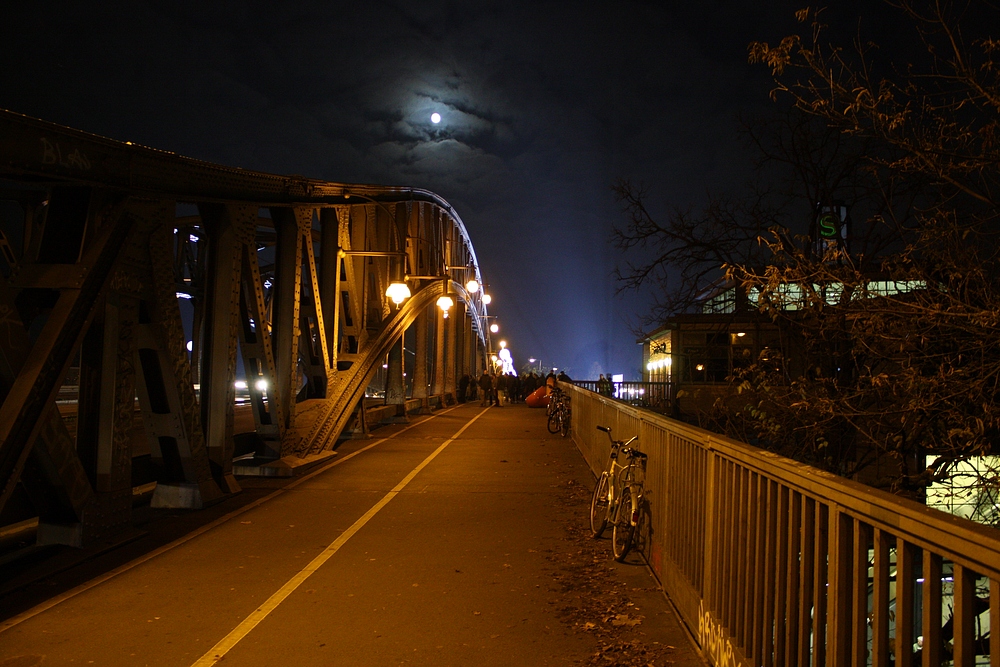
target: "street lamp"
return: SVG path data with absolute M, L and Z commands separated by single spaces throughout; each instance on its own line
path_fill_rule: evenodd
M 392 282 L 388 287 L 384 295 L 391 300 L 397 307 L 406 299 L 410 297 L 411 293 L 407 285 L 403 282 Z
M 479 290 L 479 283 L 474 279 L 470 279 L 465 286 L 467 290 L 470 294 L 476 294 Z
M 490 295 L 484 292 L 482 295 L 482 302 L 484 305 L 488 305 L 491 303 L 492 299 Z
M 451 307 L 454 306 L 454 301 L 449 295 L 444 295 L 439 297 L 436 303 L 437 306 L 440 307 L 443 312 L 443 317 L 448 318 L 449 314 L 448 312 Z
M 490 325 L 490 329 L 491 333 L 498 333 L 499 329 L 499 326 L 495 323 L 494 323 Z

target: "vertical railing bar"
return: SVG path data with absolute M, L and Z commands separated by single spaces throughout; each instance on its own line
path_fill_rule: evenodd
M 690 490 L 688 486 L 690 479 L 688 472 L 688 447 L 686 442 L 678 442 L 678 448 L 679 460 L 673 471 L 681 485 L 681 492 L 675 499 L 679 510 L 677 514 L 679 521 L 683 522 L 686 516 L 687 502 Z M 674 547 L 670 554 L 685 575 L 689 574 L 686 567 L 686 555 L 690 548 L 691 530 L 675 531 L 678 538 L 675 542 Z
M 989 582 L 990 642 L 989 640 L 990 656 L 990 667 L 1000 667 L 1000 582 L 996 579 L 990 578 Z
M 765 543 L 765 561 L 764 612 L 763 616 L 764 624 L 763 649 L 763 667 L 771 667 L 774 663 L 775 602 L 776 549 L 777 545 L 776 537 L 778 512 L 778 483 L 772 480 L 767 480 L 766 524 Z
M 723 595 L 722 588 L 719 584 L 719 573 L 721 569 L 724 556 L 724 544 L 723 539 L 724 529 L 720 515 L 727 499 L 725 495 L 724 479 L 726 464 L 726 460 L 716 456 L 713 468 L 715 492 L 719 509 L 711 519 L 713 535 L 713 548 L 709 565 L 712 573 L 711 580 L 711 596 L 708 601 L 709 609 L 717 613 L 720 608 Z
M 698 464 L 701 471 L 699 478 L 708 479 L 714 468 L 710 467 L 715 459 L 715 454 L 706 449 L 697 450 L 698 460 Z M 702 546 L 708 538 L 708 530 L 709 526 L 708 521 L 709 514 L 706 507 L 698 517 L 698 529 Z M 703 587 L 705 580 L 705 563 L 701 560 L 696 560 L 698 567 L 698 581 Z
M 817 500 L 815 504 L 815 544 L 813 588 L 814 598 L 814 608 L 812 629 L 813 643 L 812 650 L 814 667 L 819 667 L 827 664 L 827 648 L 829 637 L 829 585 L 830 555 L 829 548 L 830 510 L 828 506 Z
M 786 609 L 788 589 L 787 573 L 789 560 L 789 509 L 791 492 L 785 485 L 778 485 L 778 491 L 777 516 L 775 542 L 775 585 L 774 592 L 775 596 L 774 607 L 774 659 L 775 665 L 784 665 L 785 652 L 788 629 Z
M 684 523 L 684 529 L 682 534 L 685 540 L 679 544 L 681 548 L 678 554 L 677 562 L 685 576 L 691 579 L 691 556 L 694 552 L 694 528 L 690 502 L 699 489 L 694 488 L 695 482 L 691 464 L 691 446 L 686 440 L 681 447 L 681 466 L 675 469 L 684 483 L 684 489 L 681 495 L 680 511 L 681 519 Z
M 971 667 L 975 666 L 974 619 L 975 574 L 967 568 L 955 562 L 953 569 L 953 648 L 954 667 Z
M 725 489 L 726 499 L 722 504 L 726 506 L 723 515 L 719 517 L 719 530 L 723 533 L 719 538 L 720 557 L 719 562 L 720 566 L 719 575 L 720 580 L 717 585 L 719 589 L 719 603 L 717 608 L 720 620 L 728 626 L 731 609 L 733 593 L 729 584 L 732 575 L 730 571 L 733 561 L 733 540 L 732 521 L 735 508 L 733 493 L 733 463 L 727 459 L 720 459 L 722 463 L 722 488 Z
M 738 559 L 736 573 L 736 587 L 737 604 L 734 614 L 734 620 L 731 634 L 740 645 L 744 645 L 743 640 L 745 635 L 746 623 L 745 611 L 747 603 L 747 582 L 746 561 L 748 552 L 747 539 L 747 520 L 749 508 L 749 494 L 750 472 L 745 468 L 741 466 L 739 470 L 738 519 L 737 531 Z
M 915 560 L 915 547 L 901 538 L 896 539 L 896 588 L 895 657 L 895 667 L 912 667 L 913 662 L 914 624 Z
M 727 603 L 725 625 L 732 636 L 734 626 L 735 614 L 739 592 L 735 585 L 736 577 L 740 559 L 739 554 L 740 546 L 738 540 L 736 528 L 740 500 L 739 491 L 739 479 L 742 467 L 733 461 L 730 479 L 732 506 L 730 511 L 728 525 L 729 537 L 728 546 L 729 558 L 727 565 L 725 584 L 730 593 Z
M 922 650 L 922 667 L 939 667 L 941 663 L 941 649 L 942 589 L 941 585 L 942 557 L 924 549 L 923 554 L 923 572 L 922 601 L 923 605 L 921 626 L 923 639 Z
M 745 585 L 745 598 L 743 614 L 743 632 L 739 639 L 741 644 L 750 655 L 752 653 L 754 642 L 755 605 L 756 569 L 757 520 L 759 509 L 757 501 L 760 478 L 759 473 L 747 470 L 747 490 L 745 498 L 747 506 L 746 545 L 746 557 L 742 567 Z
M 868 562 L 869 544 L 872 532 L 871 527 L 856 518 L 853 522 L 853 577 L 851 583 L 851 605 L 852 609 L 850 630 L 852 655 L 852 664 L 856 667 L 866 667 L 867 663 L 868 615 Z
M 756 494 L 756 504 L 757 512 L 755 530 L 756 530 L 754 572 L 753 621 L 752 654 L 752 660 L 755 665 L 763 664 L 764 644 L 764 618 L 765 564 L 766 518 L 767 514 L 766 499 L 768 480 L 762 475 L 758 475 Z
M 890 581 L 889 546 L 889 537 L 882 529 L 876 529 L 874 535 L 874 567 L 873 576 L 874 582 L 872 610 L 873 614 L 872 623 L 873 628 L 872 665 L 887 665 L 889 658 L 889 585 Z
M 839 507 L 834 506 L 829 508 L 829 578 L 828 663 L 837 667 L 851 664 L 852 630 L 851 625 L 852 591 L 850 586 L 854 565 L 852 537 L 853 519 L 841 511 Z
M 796 659 L 789 662 L 804 667 L 809 667 L 812 650 L 810 643 L 812 632 L 812 612 L 815 606 L 813 592 L 816 562 L 815 538 L 816 514 L 816 503 L 803 494 L 801 517 L 801 559 L 800 563 L 801 577 L 798 600 L 798 630 Z
M 788 505 L 789 509 L 788 521 L 787 580 L 786 615 L 787 623 L 785 631 L 787 635 L 784 664 L 791 666 L 798 665 L 797 657 L 799 645 L 799 627 L 801 607 L 801 601 L 800 597 L 801 585 L 800 581 L 802 564 L 801 554 L 802 550 L 801 538 L 802 528 L 802 495 L 797 492 L 789 491 Z

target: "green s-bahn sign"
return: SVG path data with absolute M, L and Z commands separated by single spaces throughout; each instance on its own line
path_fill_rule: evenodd
M 818 230 L 821 237 L 829 239 L 834 239 L 840 236 L 840 229 L 841 221 L 839 215 L 832 213 L 825 213 L 820 216 L 818 222 Z

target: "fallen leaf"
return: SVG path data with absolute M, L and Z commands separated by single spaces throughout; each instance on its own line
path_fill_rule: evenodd
M 633 627 L 641 623 L 641 619 L 637 618 L 631 618 L 626 614 L 618 614 L 612 622 L 612 625 L 617 626 L 623 626 L 627 625 Z

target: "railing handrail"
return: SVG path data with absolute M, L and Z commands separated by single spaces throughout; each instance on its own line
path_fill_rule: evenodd
M 892 636 L 889 628 L 913 616 L 898 608 L 896 620 L 889 620 L 889 584 L 898 577 L 889 564 L 902 547 L 924 554 L 924 577 L 936 577 L 943 561 L 953 562 L 954 609 L 942 601 L 942 585 L 928 587 L 938 592 L 925 600 L 940 617 L 955 614 L 956 651 L 984 650 L 971 639 L 978 612 L 974 604 L 976 577 L 988 577 L 994 616 L 1000 617 L 1000 531 L 864 485 L 662 415 L 575 386 L 568 388 L 574 404 L 574 438 L 593 468 L 600 468 L 603 445 L 593 424 L 614 425 L 616 436 L 639 435 L 650 457 L 652 544 L 646 547 L 649 561 L 699 639 L 712 644 L 706 652 L 717 662 L 727 662 L 718 649 L 756 665 L 769 651 L 790 650 L 774 644 L 777 635 L 803 632 L 795 623 L 820 624 L 806 629 L 804 650 L 812 651 L 819 637 L 819 664 L 845 664 L 850 650 L 872 651 L 873 664 L 881 664 Z M 821 589 L 810 594 L 785 590 L 785 575 L 810 569 L 809 580 Z M 906 568 L 910 589 L 898 582 L 895 595 L 911 595 L 919 582 L 910 565 L 896 563 L 900 573 Z M 944 634 L 933 624 L 924 630 L 927 643 L 948 643 Z M 749 585 L 751 575 L 763 566 L 771 583 Z M 762 589 L 768 598 L 740 601 L 742 596 L 756 596 Z M 753 617 L 761 612 L 771 616 L 762 625 Z M 810 541 L 810 565 L 806 567 L 805 541 Z M 897 627 L 904 646 L 908 636 Z M 786 620 L 794 629 L 778 628 Z

